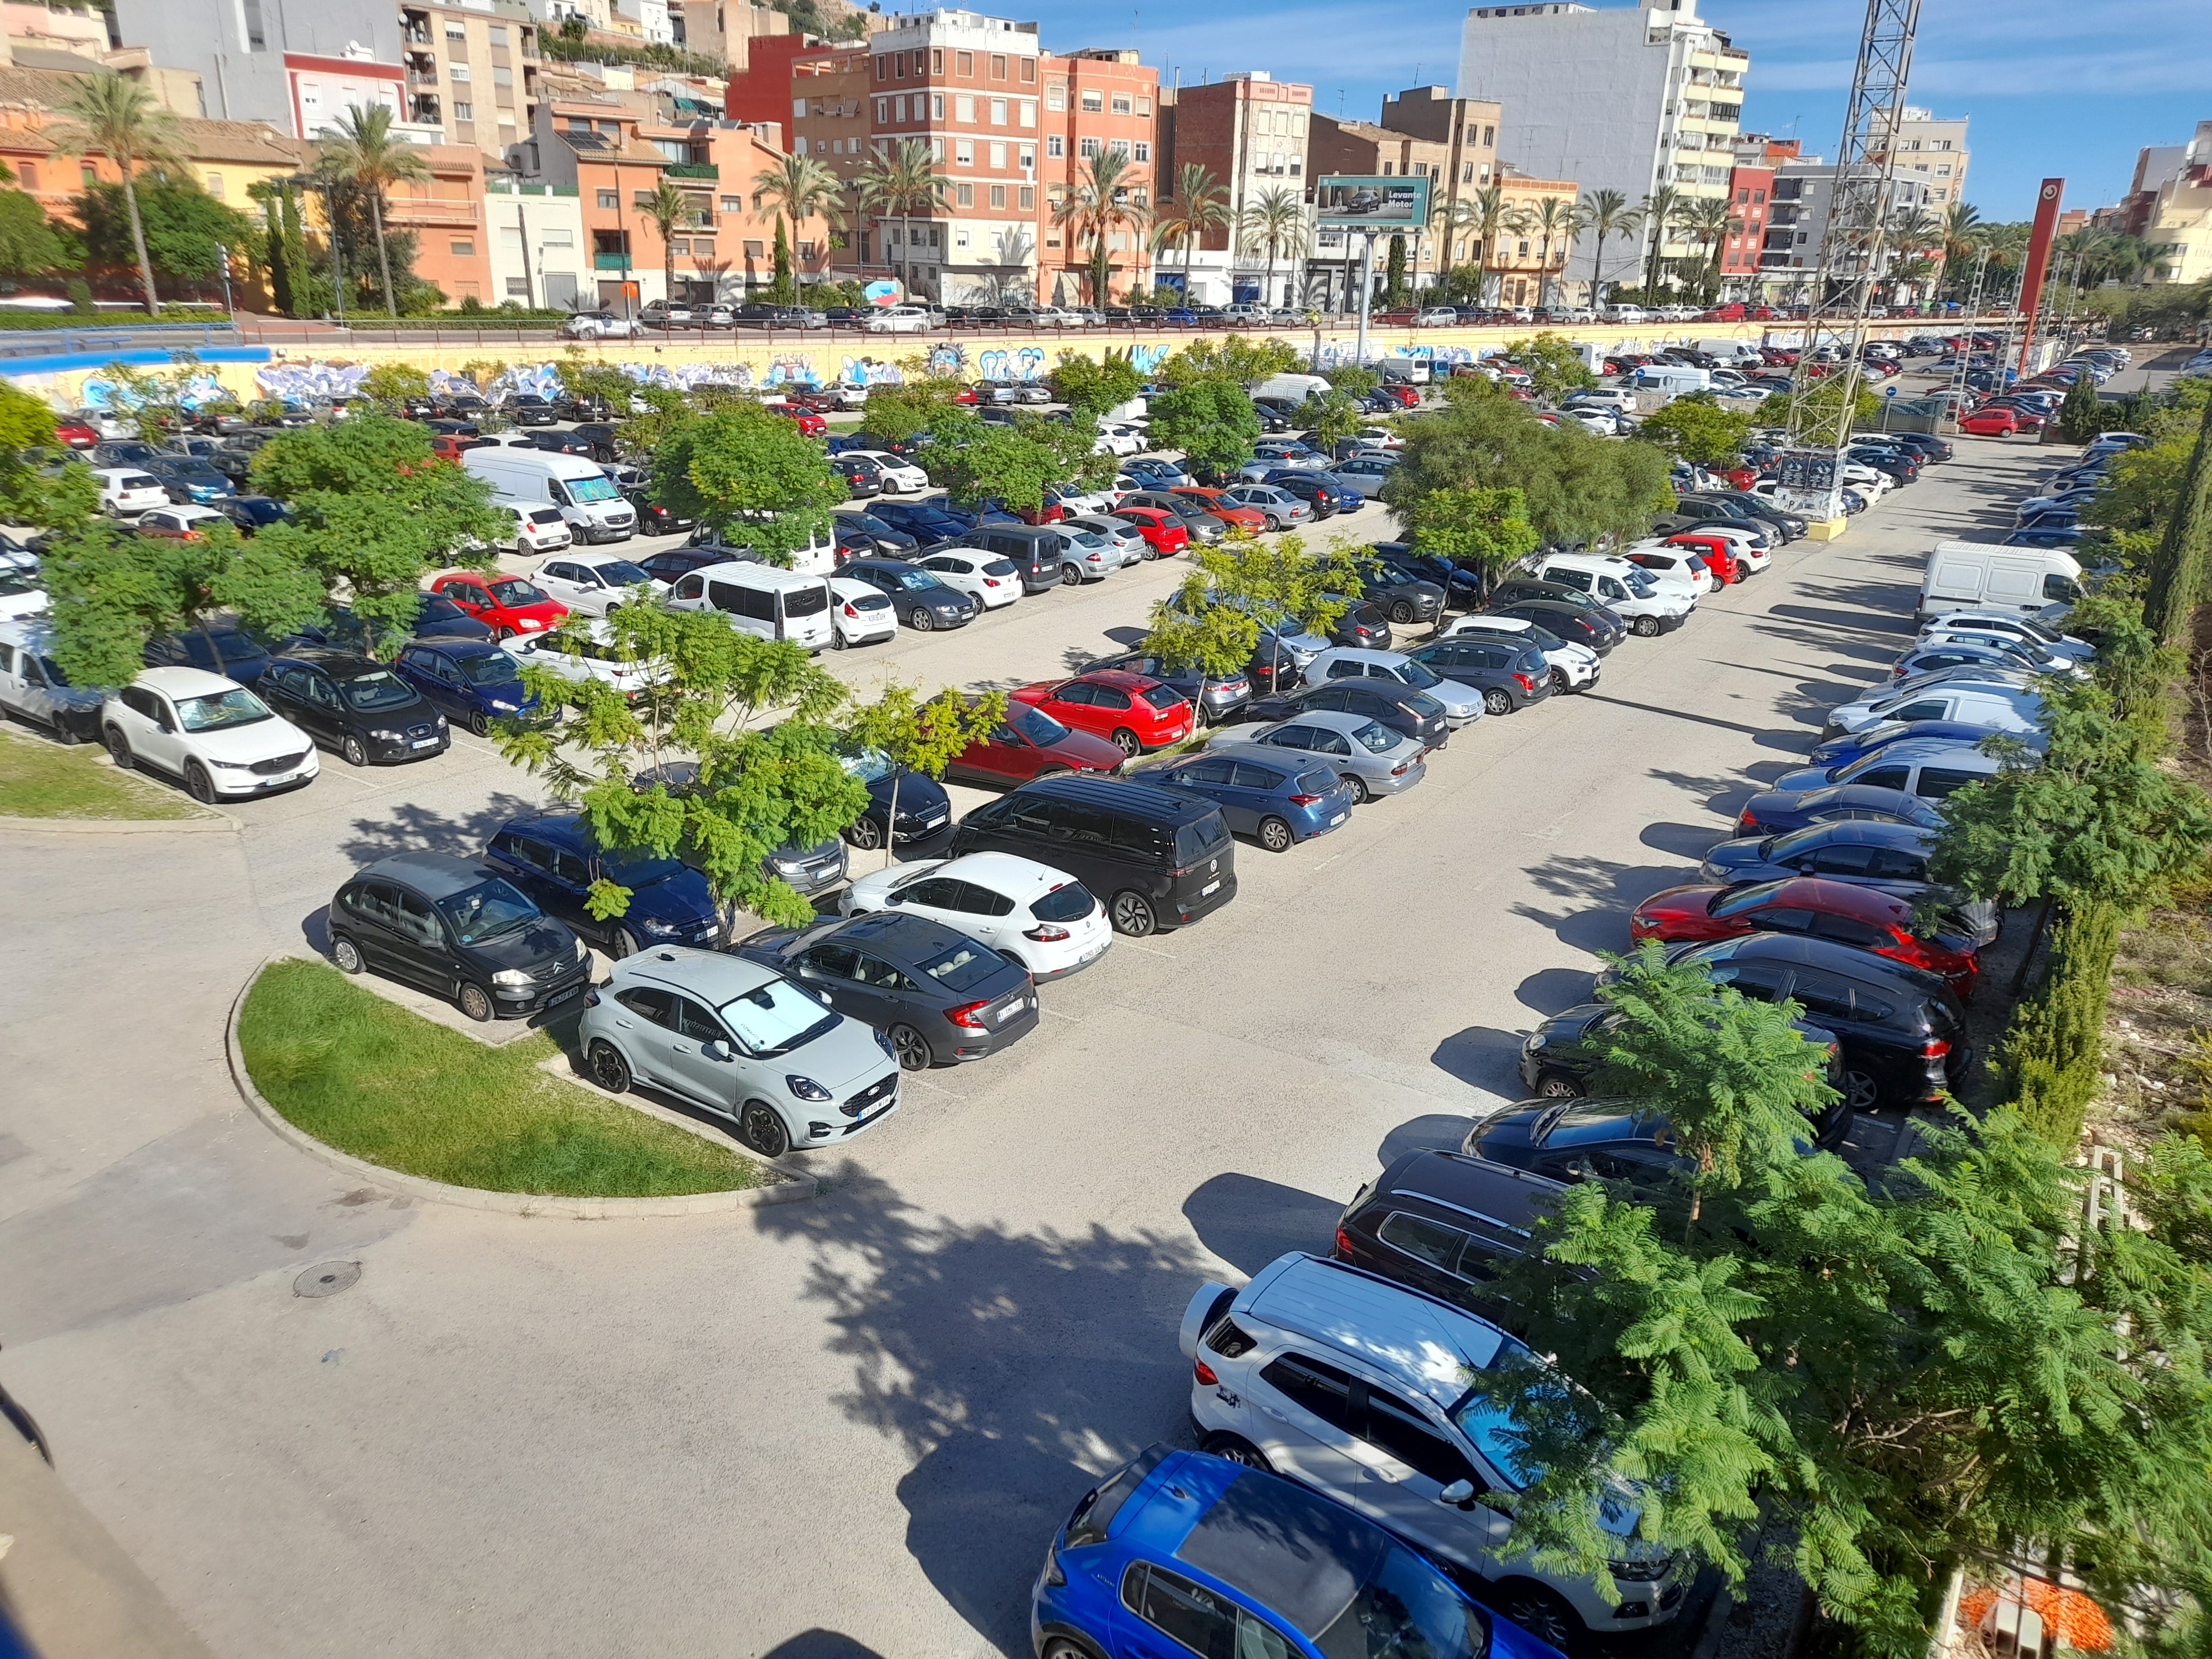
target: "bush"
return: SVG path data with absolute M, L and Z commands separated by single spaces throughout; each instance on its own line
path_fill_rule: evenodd
M 2001 1046 L 1998 1061 L 2008 1098 L 2032 1128 L 2061 1151 L 2070 1152 L 2080 1138 L 2087 1105 L 2097 1089 L 2100 1072 L 2104 1019 L 2121 920 L 2117 909 L 2093 904 L 2066 915 L 2053 928 L 2046 978 L 2034 996 L 2021 1006 Z
M 88 315 L 74 312 L 19 311 L 0 307 L 0 332 L 85 329 L 90 327 L 143 328 L 153 325 L 142 309 L 118 309 Z M 221 310 L 198 307 L 164 307 L 159 320 L 163 325 L 228 324 L 231 319 Z

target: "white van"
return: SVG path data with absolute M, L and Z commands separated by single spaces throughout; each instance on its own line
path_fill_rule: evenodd
M 750 562 L 734 562 L 709 566 L 685 574 L 678 581 L 667 604 L 676 610 L 720 610 L 737 629 L 763 639 L 796 642 L 816 653 L 831 647 L 834 629 L 830 587 L 825 578 Z
M 492 483 L 498 503 L 520 508 L 550 504 L 560 509 L 576 541 L 593 544 L 629 539 L 636 531 L 636 511 L 596 463 L 580 456 L 506 447 L 485 447 L 465 451 L 461 461 L 465 471 Z
M 1715 358 L 1722 367 L 1756 367 L 1764 365 L 1764 358 L 1757 347 L 1744 340 L 1730 338 L 1727 339 L 1701 339 L 1693 343 L 1694 349 L 1704 355 Z
M 50 624 L 43 618 L 0 622 L 0 708 L 17 719 L 51 729 L 64 744 L 100 740 L 102 694 L 71 687 L 53 657 L 54 636 Z
M 1638 366 L 1620 384 L 1638 391 L 1659 391 L 1673 396 L 1712 389 L 1711 371 L 1690 366 L 1670 363 L 1653 363 Z
M 1331 389 L 1329 382 L 1319 374 L 1285 373 L 1274 375 L 1250 388 L 1249 395 L 1255 398 L 1279 399 L 1295 404 L 1302 404 L 1309 397 L 1323 395 Z
M 1625 619 L 1634 634 L 1648 637 L 1680 627 L 1697 604 L 1697 595 L 1686 586 L 1663 586 L 1656 576 L 1621 556 L 1555 553 L 1530 561 L 1527 567 L 1536 580 L 1577 588 Z
M 1611 304 L 1605 307 L 1601 314 L 1604 321 L 1617 324 L 1629 323 L 1638 324 L 1650 320 L 1650 315 L 1643 307 L 1631 304 Z
M 1919 621 L 1954 610 L 1976 609 L 2037 614 L 2053 603 L 2070 603 L 2082 596 L 2082 568 L 2074 556 L 2062 550 L 2008 547 L 1986 543 L 1946 541 L 1938 544 L 1929 557 L 1917 613 Z

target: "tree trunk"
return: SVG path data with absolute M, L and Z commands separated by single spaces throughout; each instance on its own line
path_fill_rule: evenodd
M 148 311 L 150 317 L 158 319 L 159 302 L 143 233 L 134 185 L 132 159 L 126 151 L 118 159 L 127 214 Z
M 895 860 L 894 849 L 900 781 L 903 769 L 895 763 L 893 784 L 888 811 L 884 840 L 884 867 L 888 869 Z
M 1607 239 L 1607 232 L 1600 228 L 1597 231 L 1594 257 L 1590 304 L 1593 312 L 1602 307 L 1603 302 L 1602 283 L 1602 256 Z
M 2009 988 L 2009 995 L 2016 1000 L 2021 995 L 2033 961 L 2038 945 L 2044 933 L 2054 904 L 2053 896 L 2046 894 L 2038 912 L 2036 919 Z
M 380 213 L 380 189 L 372 189 L 368 193 L 374 228 L 375 234 L 383 291 L 388 316 L 397 317 L 396 302 Z

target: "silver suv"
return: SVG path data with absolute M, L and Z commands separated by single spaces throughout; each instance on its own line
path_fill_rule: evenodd
M 1519 1492 L 1529 1482 L 1504 1432 L 1508 1424 L 1481 1393 L 1479 1373 L 1526 1348 L 1487 1321 L 1347 1264 L 1294 1252 L 1275 1260 L 1240 1291 L 1213 1282 L 1200 1286 L 1182 1318 L 1179 1343 L 1194 1364 L 1191 1407 L 1207 1452 L 1297 1480 L 1357 1510 L 1419 1547 L 1473 1571 L 1493 1585 L 1498 1610 L 1522 1628 L 1563 1650 L 1583 1636 L 1645 1630 L 1674 1619 L 1695 1570 L 1686 1556 L 1673 1559 L 1626 1535 L 1637 1521 L 1632 1502 L 1607 1504 L 1600 1523 L 1622 1536 L 1611 1570 L 1622 1599 L 1608 1604 L 1592 1579 L 1548 1573 L 1506 1552 L 1511 1517 L 1486 1495 Z
M 662 945 L 623 958 L 587 997 L 578 1034 L 589 1076 L 610 1092 L 623 1093 L 641 1082 L 682 1097 L 733 1121 L 742 1141 L 765 1157 L 841 1142 L 878 1122 L 896 1108 L 900 1070 L 890 1040 L 862 1022 L 838 1013 L 807 988 L 760 964 L 717 952 Z

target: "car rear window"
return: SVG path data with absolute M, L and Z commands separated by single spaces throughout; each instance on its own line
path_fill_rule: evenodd
M 948 948 L 920 964 L 922 973 L 952 992 L 963 992 L 987 980 L 1005 965 L 1003 960 L 986 946 L 964 940 Z
M 1156 709 L 1165 711 L 1186 702 L 1182 694 L 1171 687 L 1163 684 L 1145 690 L 1140 695 L 1145 702 Z
M 828 607 L 828 593 L 825 586 L 811 586 L 787 591 L 782 597 L 782 608 L 786 618 L 809 617 L 823 613 Z
M 1178 826 L 1175 839 L 1176 855 L 1179 864 L 1187 866 L 1214 854 L 1229 845 L 1231 838 L 1224 817 L 1218 811 Z
M 1312 795 L 1326 795 L 1338 787 L 1340 781 L 1333 770 L 1324 768 L 1309 770 L 1300 775 L 1295 783 L 1294 793 Z
M 1068 882 L 1054 888 L 1030 904 L 1030 910 L 1041 921 L 1064 922 L 1083 919 L 1093 914 L 1097 908 L 1095 898 L 1080 882 Z

